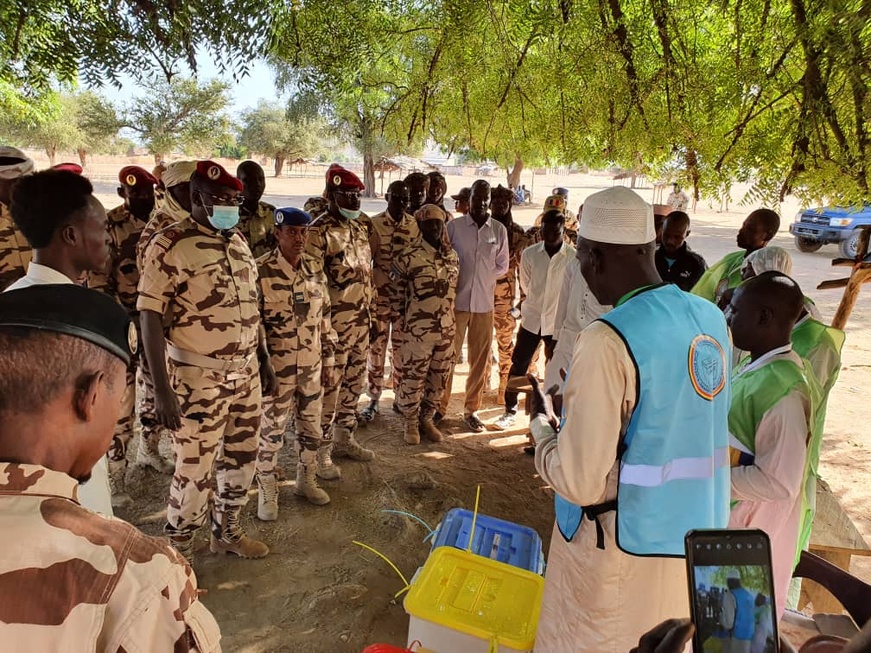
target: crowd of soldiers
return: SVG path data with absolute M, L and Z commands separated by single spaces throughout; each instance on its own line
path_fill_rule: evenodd
M 239 517 L 251 485 L 257 481 L 259 519 L 277 520 L 279 485 L 284 473 L 277 461 L 288 425 L 293 431 L 297 463 L 295 492 L 317 506 L 329 503 L 329 494 L 318 482 L 341 478 L 334 457 L 370 462 L 375 454 L 358 443 L 356 429 L 376 419 L 385 382 L 388 342 L 391 346 L 390 380 L 396 396 L 393 408 L 404 420 L 403 438 L 410 444 L 443 439 L 438 425 L 445 415 L 453 369 L 463 342 L 456 344 L 455 302 L 460 266 L 446 227 L 454 215 L 444 205 L 448 189 L 442 173 L 413 173 L 388 187 L 386 211 L 370 217 L 360 211 L 363 184 L 353 172 L 334 164 L 327 169 L 324 194 L 306 201 L 305 209 L 275 207 L 261 200 L 265 190 L 264 170 L 254 161 L 243 161 L 233 175 L 213 161 L 177 161 L 150 171 L 130 165 L 119 170 L 117 194 L 123 203 L 105 213 L 81 170 L 64 165 L 36 173 L 31 159 L 13 147 L 0 151 L 0 289 L 47 283 L 75 283 L 107 293 L 126 310 L 143 346 L 127 368 L 126 389 L 110 449 L 81 491 L 83 504 L 107 515 L 134 503 L 126 487 L 128 458 L 171 477 L 165 531 L 175 549 L 193 561 L 198 529 L 211 523 L 210 549 L 252 559 L 268 555 L 268 547 L 245 534 Z M 520 256 L 526 246 L 541 239 L 541 219 L 528 233 L 513 222 L 511 190 L 478 180 L 475 194 L 508 235 L 509 264 L 492 294 L 501 393 L 505 391 L 511 361 Z M 74 212 L 78 198 L 95 208 L 79 239 L 63 234 L 64 223 Z M 567 190 L 559 188 L 544 207 L 570 216 L 566 239 L 576 236 L 574 215 L 566 209 Z M 460 216 L 468 212 L 473 188 L 464 188 L 451 197 Z M 492 330 L 476 383 L 483 388 L 490 373 Z M 136 457 L 127 455 L 137 422 L 140 435 Z M 101 244 L 90 257 L 77 254 L 90 240 Z M 171 456 L 161 452 L 160 440 L 168 440 Z M 370 401 L 357 411 L 364 390 Z M 53 223 L 39 215 L 52 211 Z
M 609 188 L 587 198 L 580 223 L 567 208 L 566 190 L 557 188 L 528 232 L 512 221 L 512 191 L 480 179 L 453 197 L 458 217 L 445 209 L 445 177 L 416 173 L 389 186 L 386 211 L 371 217 L 361 213 L 362 181 L 335 163 L 326 172 L 324 192 L 301 209 L 264 204 L 265 176 L 259 164 L 243 161 L 233 175 L 213 160 L 181 161 L 149 171 L 130 165 L 119 171 L 120 206 L 107 213 L 80 167 L 66 164 L 38 172 L 24 152 L 6 146 L 0 149 L 0 494 L 0 526 L 22 537 L 0 555 L 0 585 L 7 588 L 0 621 L 22 626 L 14 635 L 37 650 L 59 650 L 66 630 L 98 650 L 164 650 L 153 642 L 171 641 L 173 650 L 219 651 L 218 625 L 198 601 L 192 563 L 199 530 L 209 523 L 211 552 L 258 559 L 269 554 L 268 546 L 245 533 L 240 514 L 256 481 L 259 520 L 278 519 L 279 451 L 291 426 L 296 454 L 296 494 L 319 506 L 331 501 L 321 482 L 341 478 L 335 458 L 371 463 L 376 455 L 357 441 L 358 429 L 379 415 L 389 342 L 392 346 L 391 378 L 405 442 L 441 441 L 453 372 L 467 335 L 469 366 L 462 418 L 472 433 L 485 429 L 478 415 L 494 342 L 505 411 L 495 428 L 514 425 L 519 379 L 531 385 L 535 467 L 558 496 L 537 645 L 547 651 L 625 650 L 655 621 L 685 613 L 682 542 L 689 527 L 763 528 L 771 540 L 775 606 L 782 614 L 796 554 L 808 546 L 826 401 L 838 374 L 844 334 L 821 323 L 788 271 L 789 257 L 769 245 L 781 222 L 775 212 L 759 208 L 749 215 L 735 238 L 739 248 L 709 269 L 686 245 L 690 219 L 680 210 L 663 217 L 628 188 Z M 137 421 L 142 429 L 136 462 L 171 476 L 164 538 L 148 538 L 127 523 L 100 517 L 133 502 L 125 487 L 129 447 Z M 528 368 L 543 342 L 547 379 L 564 378 L 563 391 L 548 399 Z M 641 487 L 621 509 L 617 533 L 618 487 Z M 524 298 L 516 338 L 518 279 Z M 730 342 L 750 355 L 733 362 Z M 684 438 L 687 423 L 707 437 Z

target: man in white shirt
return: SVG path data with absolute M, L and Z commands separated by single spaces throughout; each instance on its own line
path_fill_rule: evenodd
M 493 316 L 496 280 L 508 271 L 509 261 L 508 232 L 504 226 L 490 217 L 487 210 L 490 202 L 490 184 L 484 180 L 477 180 L 471 188 L 469 213 L 453 220 L 447 226 L 448 237 L 459 258 L 460 268 L 455 307 L 456 322 L 455 355 L 459 352 L 468 329 L 468 357 L 470 368 L 466 383 L 464 414 L 466 424 L 474 432 L 484 431 L 484 425 L 477 414 L 483 393 L 487 361 L 493 338 Z M 453 373 L 452 366 L 446 385 L 446 389 L 436 418 L 440 419 L 446 412 L 451 392 Z
M 83 278 L 87 272 L 104 272 L 111 252 L 106 210 L 93 195 L 93 187 L 89 180 L 72 172 L 49 169 L 19 180 L 13 189 L 10 208 L 13 221 L 33 249 L 26 276 L 7 287 L 6 292 L 43 284 L 72 284 Z M 109 516 L 113 515 L 106 457 L 104 455 L 93 468 L 90 480 L 79 487 L 79 501 L 84 507 Z
M 533 356 L 540 342 L 544 342 L 546 362 L 551 359 L 555 345 L 554 326 L 560 292 L 567 267 L 574 258 L 575 250 L 564 242 L 565 214 L 556 210 L 547 211 L 542 220 L 542 241 L 525 249 L 521 255 L 520 272 L 520 286 L 525 298 L 521 306 L 521 325 L 516 337 L 509 377 L 509 385 L 504 394 L 505 412 L 494 424 L 502 430 L 512 427 L 516 419 L 519 392 L 511 389 L 510 378 L 527 374 Z

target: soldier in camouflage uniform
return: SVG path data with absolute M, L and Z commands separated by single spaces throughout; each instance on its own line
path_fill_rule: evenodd
M 390 270 L 396 256 L 412 243 L 419 239 L 420 234 L 416 220 L 406 212 L 409 200 L 408 186 L 402 181 L 395 181 L 389 186 L 385 197 L 388 203 L 387 210 L 370 218 L 370 244 L 373 260 L 372 277 L 376 294 L 374 307 L 375 325 L 371 338 L 367 367 L 368 376 L 367 393 L 371 401 L 361 412 L 361 418 L 369 423 L 378 411 L 378 401 L 384 388 L 384 371 L 388 337 L 392 343 L 394 388 L 398 387 L 401 376 L 400 358 L 399 354 L 402 337 L 401 331 L 398 327 L 400 316 L 400 306 L 397 300 L 395 285 L 390 279 Z
M 163 170 L 161 178 L 164 185 L 164 190 L 162 199 L 155 207 L 140 235 L 136 248 L 136 257 L 137 269 L 141 272 L 144 265 L 143 258 L 145 247 L 156 232 L 189 217 L 191 208 L 190 191 L 190 178 L 196 168 L 196 161 L 178 161 L 170 164 Z M 149 466 L 161 473 L 172 473 L 174 468 L 166 470 L 164 460 L 157 445 L 162 437 L 170 437 L 169 432 L 156 421 L 153 383 L 146 358 L 141 355 L 136 376 L 136 408 L 140 422 L 140 446 L 137 456 L 137 463 Z
M 240 525 L 240 513 L 254 476 L 262 410 L 261 391 L 271 394 L 275 379 L 260 330 L 256 265 L 245 240 L 235 228 L 242 184 L 213 161 L 200 161 L 191 180 L 192 216 L 157 233 L 146 248 L 136 307 L 140 310 L 145 351 L 154 382 L 156 419 L 172 431 L 176 466 L 170 489 L 166 530 L 175 547 L 190 560 L 194 547 L 194 535 L 208 517 L 213 466 L 217 482 L 213 508 L 210 549 L 214 553 L 233 553 L 246 559 L 267 556 L 268 546 L 247 536 Z
M 316 197 L 309 197 L 304 204 L 304 210 L 311 216 L 313 221 L 317 219 L 327 212 L 329 204 L 325 197 L 321 196 Z
M 34 170 L 33 161 L 17 148 L 0 146 L 0 293 L 13 282 L 24 276 L 31 258 L 31 247 L 13 222 L 9 208 L 13 183 L 20 177 L 32 174 Z
M 579 226 L 578 219 L 575 213 L 568 208 L 568 189 L 564 187 L 555 187 L 552 192 L 545 202 L 543 210 L 535 219 L 533 228 L 540 228 L 545 213 L 551 210 L 560 210 L 566 217 L 566 227 L 567 231 L 574 232 L 576 241 L 576 236 Z M 557 201 L 553 198 L 561 198 Z
M 542 241 L 541 228 L 543 217 L 547 212 L 554 210 L 561 212 L 564 215 L 571 214 L 572 216 L 574 227 L 570 228 L 567 223 L 564 232 L 564 239 L 566 243 L 576 246 L 577 242 L 578 234 L 577 230 L 578 224 L 577 220 L 566 207 L 566 197 L 562 195 L 551 195 L 545 200 L 543 212 L 536 218 L 535 225 L 527 230 L 528 245 L 532 245 Z
M 355 174 L 336 164 L 331 164 L 326 173 L 326 192 L 329 210 L 314 221 L 308 231 L 306 253 L 321 262 L 328 281 L 331 309 L 331 324 L 337 335 L 335 367 L 324 371 L 324 396 L 321 422 L 325 440 L 333 439 L 332 456 L 364 461 L 374 460 L 374 453 L 358 444 L 354 436 L 358 424 L 356 407 L 363 390 L 370 330 L 373 322 L 371 312 L 373 293 L 371 281 L 371 254 L 368 229 L 360 219 L 360 193 L 365 187 Z M 318 455 L 329 457 L 330 448 L 321 448 Z M 331 461 L 325 460 L 323 466 L 328 467 Z
M 512 220 L 511 209 L 514 192 L 500 185 L 492 189 L 490 209 L 492 218 L 505 226 L 508 233 L 509 257 L 509 271 L 496 282 L 493 320 L 498 352 L 499 378 L 499 397 L 504 394 L 511 365 L 516 320 L 510 313 L 518 300 L 518 271 L 522 252 L 529 243 L 525 231 Z
M 397 405 L 405 420 L 405 441 L 409 444 L 419 444 L 421 435 L 433 442 L 442 441 L 442 435 L 433 422 L 432 417 L 442 401 L 452 364 L 456 326 L 454 304 L 459 273 L 459 260 L 455 251 L 444 242 L 445 214 L 442 208 L 436 205 L 425 205 L 415 214 L 422 236 L 395 259 L 390 275 L 397 287 L 401 309 L 401 328 L 406 336 L 403 340 L 401 353 L 403 373 L 397 393 Z
M 80 483 L 109 446 L 124 386 L 125 370 L 136 345 L 135 331 L 122 308 L 102 294 L 72 284 L 35 286 L 0 296 L 0 412 L 0 529 L 5 539 L 0 551 L 0 648 L 6 651 L 163 651 L 211 653 L 220 651 L 220 631 L 214 618 L 198 599 L 197 581 L 193 571 L 163 538 L 148 537 L 127 522 L 107 518 L 79 506 Z
M 108 212 L 108 229 L 112 252 L 110 261 L 105 272 L 91 272 L 88 276 L 88 287 L 105 292 L 124 307 L 134 325 L 139 329 L 139 315 L 136 306 L 139 271 L 136 260 L 136 245 L 155 204 L 154 190 L 157 180 L 145 170 L 137 166 L 126 166 L 120 170 L 118 193 L 124 203 Z M 131 505 L 132 501 L 125 488 L 125 477 L 127 466 L 127 447 L 134 433 L 136 389 L 136 376 L 139 365 L 139 355 L 134 355 L 128 369 L 127 386 L 109 455 L 109 472 L 112 489 L 112 503 L 115 508 Z M 137 463 L 151 466 L 161 473 L 172 474 L 175 465 L 161 457 L 157 441 L 146 444 L 143 438 L 140 442 Z M 152 438 L 159 438 L 160 430 L 150 428 L 145 435 Z
M 273 235 L 275 210 L 274 206 L 261 200 L 266 188 L 265 175 L 263 168 L 254 161 L 248 160 L 240 163 L 237 168 L 236 174 L 242 183 L 244 200 L 240 210 L 240 220 L 238 228 L 246 239 L 253 254 L 256 259 L 272 251 L 274 244 L 274 239 Z
M 288 418 L 293 413 L 298 459 L 295 493 L 316 505 L 329 504 L 330 496 L 318 486 L 316 477 L 319 447 L 329 447 L 329 442 L 324 442 L 320 423 L 322 410 L 322 367 L 333 367 L 336 336 L 330 325 L 330 301 L 326 279 L 319 260 L 304 254 L 306 233 L 312 218 L 305 212 L 295 208 L 276 209 L 274 220 L 275 249 L 258 260 L 261 320 L 277 381 L 275 397 L 264 397 L 260 444 L 256 468 L 259 489 L 258 516 L 263 521 L 275 521 L 278 511 L 278 490 L 275 470 L 278 453 L 283 445 Z M 328 476 L 331 470 L 323 470 Z

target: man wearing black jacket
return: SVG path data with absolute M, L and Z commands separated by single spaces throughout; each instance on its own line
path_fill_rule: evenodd
M 663 226 L 662 237 L 662 243 L 655 253 L 655 262 L 657 270 L 664 281 L 675 284 L 684 291 L 690 291 L 708 267 L 702 256 L 691 250 L 685 241 L 690 233 L 690 218 L 684 211 L 673 211 L 667 217 Z

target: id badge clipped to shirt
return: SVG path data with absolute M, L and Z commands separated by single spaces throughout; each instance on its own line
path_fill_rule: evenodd
M 298 319 L 304 319 L 308 315 L 310 303 L 304 291 L 293 291 L 293 302 L 294 312 Z

